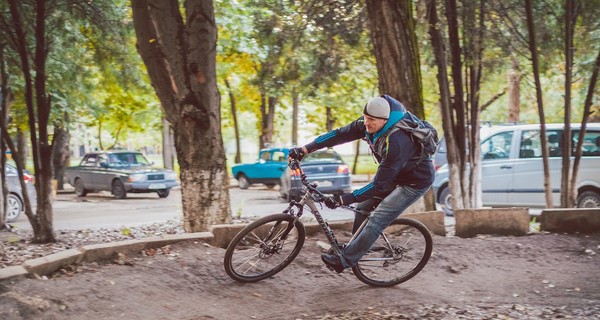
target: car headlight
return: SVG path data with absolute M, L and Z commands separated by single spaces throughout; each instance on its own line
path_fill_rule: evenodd
M 146 174 L 131 174 L 130 176 L 129 174 L 128 181 L 131 182 L 143 182 L 147 180 L 147 178 Z
M 176 178 L 176 173 L 174 172 L 165 172 L 165 180 L 175 180 Z

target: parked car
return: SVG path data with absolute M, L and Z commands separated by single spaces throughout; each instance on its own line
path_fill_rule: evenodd
M 266 185 L 267 187 L 272 188 L 280 183 L 281 176 L 287 167 L 289 148 L 268 148 L 260 150 L 258 159 L 255 163 L 237 164 L 232 167 L 232 174 L 234 178 L 238 180 L 239 187 L 242 189 L 246 189 L 253 184 L 261 183 Z
M 332 149 L 315 151 L 307 155 L 301 162 L 302 168 L 309 178 L 311 182 L 316 182 L 320 191 L 327 194 L 342 194 L 352 191 L 352 182 L 348 165 L 344 162 L 339 154 Z M 285 173 L 281 178 L 280 196 L 288 201 L 289 199 L 299 200 L 302 193 L 303 184 L 302 186 L 298 173 L 287 168 Z
M 179 185 L 174 171 L 161 168 L 154 168 L 144 155 L 135 151 L 103 151 L 86 154 L 78 166 L 68 167 L 65 173 L 67 180 L 75 189 L 75 193 L 80 197 L 86 196 L 88 192 L 110 191 L 116 199 L 124 199 L 128 193 L 151 193 L 156 192 L 160 198 L 167 198 L 171 189 Z
M 23 193 L 19 179 L 17 168 L 13 167 L 12 165 L 6 164 L 5 168 L 7 184 L 9 193 L 7 203 L 7 209 L 5 217 L 7 222 L 13 222 L 19 217 L 24 210 L 24 198 Z M 24 180 L 29 198 L 32 206 L 36 206 L 36 201 L 37 197 L 34 185 L 34 176 L 25 170 L 24 175 Z
M 540 124 L 534 125 L 518 125 L 497 127 L 489 133 L 486 137 L 482 137 L 481 147 L 482 159 L 481 166 L 482 170 L 481 183 L 483 205 L 499 207 L 508 206 L 545 207 L 544 180 L 541 146 L 541 137 Z M 600 123 L 590 123 L 587 127 L 584 137 L 583 149 L 576 186 L 577 190 L 577 207 L 595 208 L 600 207 Z M 562 146 L 563 124 L 547 124 L 546 139 L 549 145 L 549 162 L 554 205 L 560 205 L 560 186 L 562 166 Z M 436 171 L 436 178 L 433 186 L 437 200 L 447 214 L 452 214 L 451 195 L 448 185 L 449 174 L 447 164 Z M 580 124 L 572 124 L 572 137 L 573 147 L 577 144 Z
M 447 163 L 447 150 L 445 138 L 442 136 L 439 143 L 437 151 L 433 157 L 433 161 L 436 172 L 440 168 Z M 485 137 L 489 136 L 489 134 L 495 131 L 498 126 L 506 126 L 504 125 L 493 125 L 489 123 L 486 123 L 480 126 L 480 138 L 482 139 Z

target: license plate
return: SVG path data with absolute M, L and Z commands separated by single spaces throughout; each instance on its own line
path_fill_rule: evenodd
M 333 185 L 332 181 L 317 181 L 318 188 L 319 187 L 328 187 Z
M 162 183 L 164 184 L 150 184 L 148 188 L 151 189 L 166 189 L 166 184 Z

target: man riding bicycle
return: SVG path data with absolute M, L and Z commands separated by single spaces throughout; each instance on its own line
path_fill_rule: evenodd
M 324 254 L 320 257 L 326 265 L 338 273 L 357 264 L 360 259 L 389 225 L 408 207 L 427 192 L 434 180 L 435 172 L 431 159 L 419 159 L 421 151 L 419 145 L 413 141 L 410 133 L 404 130 L 393 130 L 394 125 L 406 115 L 407 110 L 399 101 L 387 95 L 370 99 L 365 106 L 361 117 L 349 124 L 320 136 L 304 146 L 290 149 L 289 158 L 300 160 L 307 154 L 319 149 L 333 146 L 360 139 L 366 140 L 379 164 L 374 180 L 362 188 L 349 193 L 327 197 L 324 201 L 327 207 L 334 209 L 340 206 L 358 202 L 353 231 L 361 225 L 365 218 L 361 212 L 372 212 L 368 221 L 362 232 L 342 250 L 341 255 Z

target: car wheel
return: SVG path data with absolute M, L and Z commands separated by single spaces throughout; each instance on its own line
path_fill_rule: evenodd
M 83 197 L 87 195 L 87 191 L 84 187 L 84 185 L 82 179 L 79 178 L 75 180 L 75 192 L 78 197 Z
M 127 194 L 123 182 L 119 180 L 114 180 L 112 184 L 112 192 L 113 196 L 117 199 L 125 199 Z
M 6 222 L 11 222 L 16 220 L 20 215 L 23 210 L 23 204 L 17 195 L 10 193 L 8 196 L 8 202 L 6 216 Z
M 453 216 L 452 201 L 452 195 L 449 188 L 450 187 L 446 187 L 440 192 L 440 196 L 438 200 L 438 203 L 440 203 L 442 207 L 442 210 L 445 212 L 446 216 Z
M 160 189 L 162 190 L 158 190 L 157 193 L 160 198 L 166 198 L 168 197 L 170 193 L 170 189 Z
M 599 208 L 600 206 L 600 194 L 596 192 L 592 191 L 585 191 L 580 194 L 577 198 L 577 206 L 580 208 Z
M 250 185 L 250 183 L 246 176 L 244 174 L 240 174 L 238 177 L 238 183 L 240 188 L 243 189 L 248 189 Z

